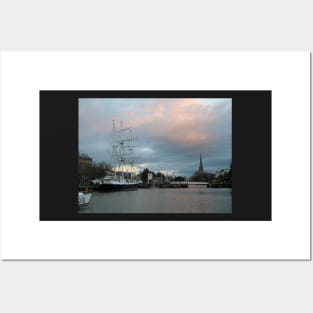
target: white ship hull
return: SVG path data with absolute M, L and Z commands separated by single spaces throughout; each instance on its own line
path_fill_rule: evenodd
M 78 195 L 78 200 L 79 206 L 83 207 L 88 205 L 90 201 L 92 194 L 90 193 L 86 193 L 86 194 L 82 192 L 79 192 Z

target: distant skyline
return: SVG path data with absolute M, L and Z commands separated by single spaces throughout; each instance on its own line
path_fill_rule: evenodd
M 112 152 L 112 120 L 115 120 L 117 127 L 122 120 L 124 127 L 130 127 L 134 136 L 135 152 L 138 158 L 136 163 L 140 170 L 147 168 L 156 172 L 174 171 L 175 175 L 190 176 L 198 169 L 201 152 L 204 171 L 211 172 L 225 168 L 229 168 L 231 162 L 232 146 L 231 120 L 232 116 L 232 100 L 217 98 L 138 98 L 80 98 L 79 103 L 79 153 L 86 153 L 97 162 L 104 161 L 110 164 Z

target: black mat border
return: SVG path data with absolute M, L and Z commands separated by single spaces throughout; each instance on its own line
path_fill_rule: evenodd
M 127 91 L 40 91 L 40 220 L 42 221 L 117 220 L 155 221 L 160 220 L 177 221 L 184 220 L 205 221 L 209 220 L 232 221 L 271 221 L 271 214 L 271 122 L 271 91 L 139 91 Z M 233 167 L 232 214 L 226 214 L 147 214 L 95 214 L 87 213 L 79 214 L 77 209 L 78 129 L 78 98 L 232 98 L 232 139 Z M 252 175 L 258 179 L 251 179 Z

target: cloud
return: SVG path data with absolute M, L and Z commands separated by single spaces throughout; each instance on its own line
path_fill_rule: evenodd
M 181 174 L 190 175 L 199 165 L 199 153 L 202 152 L 205 168 L 217 169 L 228 166 L 231 161 L 231 99 L 186 99 L 79 99 L 79 151 L 88 153 L 96 159 L 110 158 L 110 141 L 112 137 L 112 120 L 122 120 L 125 127 L 131 127 L 136 138 L 137 151 L 139 155 L 138 163 L 149 166 L 154 170 L 169 169 L 177 169 Z
M 137 118 L 133 118 L 132 122 L 130 122 L 130 126 L 134 127 L 146 132 L 155 139 L 172 143 L 173 145 L 177 144 L 187 147 L 192 147 L 196 148 L 201 146 L 201 145 L 213 143 L 218 139 L 218 135 L 212 126 L 219 117 L 220 112 L 217 107 L 212 104 L 208 105 L 199 99 L 161 99 L 158 103 L 145 109 L 145 114 Z M 134 112 L 131 112 L 130 116 L 135 116 Z

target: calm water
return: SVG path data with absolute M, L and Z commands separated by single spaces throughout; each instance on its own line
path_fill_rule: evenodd
M 231 189 L 215 189 L 199 187 L 195 188 L 191 188 L 167 189 L 140 189 L 133 191 L 125 191 L 106 193 L 98 192 L 94 192 L 87 208 L 80 209 L 80 213 L 232 213 L 232 198 Z

